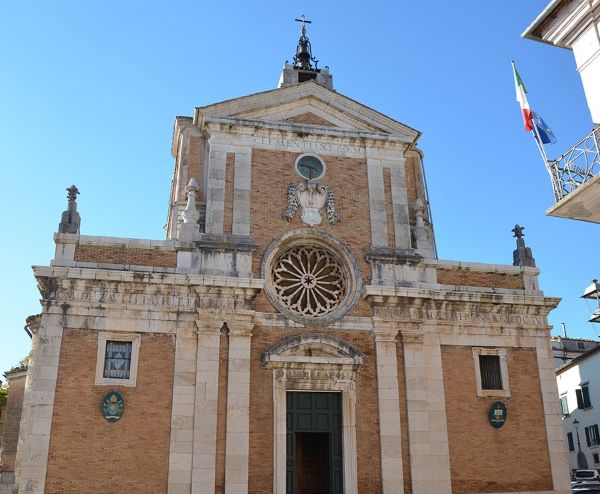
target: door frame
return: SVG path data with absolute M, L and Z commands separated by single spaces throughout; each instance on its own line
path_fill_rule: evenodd
M 356 397 L 356 374 L 364 360 L 363 355 L 348 344 L 329 336 L 309 334 L 292 338 L 277 345 L 263 355 L 265 365 L 273 369 L 274 439 L 273 453 L 274 457 L 273 494 L 286 494 L 286 395 L 287 391 L 316 391 L 341 392 L 342 424 L 343 478 L 344 494 L 357 494 Z M 300 347 L 310 348 L 309 356 L 297 354 Z

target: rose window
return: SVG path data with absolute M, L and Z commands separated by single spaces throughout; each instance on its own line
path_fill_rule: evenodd
M 323 248 L 307 246 L 299 246 L 291 249 L 281 255 L 275 264 L 272 272 L 274 288 L 278 298 L 286 307 L 304 316 L 315 317 L 327 314 L 336 308 L 342 301 L 346 293 L 346 273 L 334 256 Z

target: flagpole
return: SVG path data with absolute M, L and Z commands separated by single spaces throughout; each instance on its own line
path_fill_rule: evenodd
M 545 150 L 539 131 L 535 122 L 532 122 L 533 131 L 532 135 L 540 153 L 544 161 L 546 169 L 549 174 L 551 181 L 556 200 L 559 200 L 560 196 L 557 184 L 555 179 L 550 161 Z
M 553 190 L 556 200 L 560 199 L 559 189 L 553 173 L 552 166 L 550 165 L 550 161 L 547 155 L 538 129 L 536 124 L 533 120 L 533 113 L 531 113 L 532 117 L 530 121 L 533 133 L 533 137 L 537 147 L 544 162 L 547 172 L 549 173 Z M 518 82 L 516 73 L 517 74 L 515 62 L 514 60 L 510 60 L 513 70 L 513 74 L 515 77 L 515 85 L 517 86 Z

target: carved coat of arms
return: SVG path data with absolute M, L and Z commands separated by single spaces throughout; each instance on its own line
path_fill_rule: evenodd
M 302 208 L 301 218 L 304 223 L 312 227 L 322 223 L 321 210 L 326 205 L 327 217 L 330 223 L 334 224 L 342 220 L 337 214 L 335 208 L 335 199 L 333 191 L 330 187 L 311 181 L 305 183 L 291 184 L 288 188 L 288 205 L 287 209 L 283 211 L 282 216 L 286 221 L 290 222 L 297 212 L 298 208 Z

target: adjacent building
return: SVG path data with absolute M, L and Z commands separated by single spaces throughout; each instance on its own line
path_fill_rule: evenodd
M 526 38 L 572 50 L 581 78 L 594 129 L 557 159 L 548 160 L 547 165 L 551 178 L 555 202 L 547 211 L 547 215 L 586 221 L 600 223 L 600 36 L 600 0 L 553 0 L 522 34 Z
M 573 359 L 564 365 L 557 369 L 557 382 L 563 416 L 563 424 L 566 432 L 570 456 L 570 466 L 571 470 L 580 469 L 600 469 L 600 347 L 597 347 Z
M 575 358 L 600 345 L 600 341 L 580 338 L 573 338 L 562 336 L 553 336 L 551 339 L 553 356 L 555 367 L 561 367 Z
M 418 131 L 335 91 L 330 70 L 317 68 L 303 27 L 293 64 L 285 64 L 278 88 L 196 108 L 190 117 L 176 117 L 172 150 L 175 159 L 166 240 L 148 240 L 81 235 L 76 186 L 68 188 L 68 205 L 55 236 L 56 252 L 49 265 L 33 267 L 42 298 L 42 316 L 30 325 L 34 341 L 26 384 L 15 473 L 19 493 L 92 493 L 119 489 L 130 493 L 209 494 L 342 494 L 407 493 L 411 494 L 569 492 L 568 455 L 561 424 L 547 315 L 559 301 L 544 294 L 538 285 L 538 271 L 518 225 L 515 265 L 483 264 L 437 258 Z

